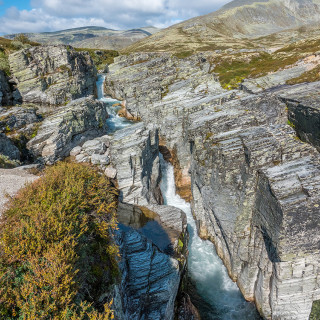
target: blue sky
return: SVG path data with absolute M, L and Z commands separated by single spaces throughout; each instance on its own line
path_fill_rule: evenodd
M 0 34 L 5 34 L 25 32 L 36 32 L 53 31 L 84 26 L 101 26 L 116 29 L 128 29 L 152 25 L 158 27 L 163 28 L 195 16 L 206 14 L 216 10 L 229 1 L 227 0 L 116 0 L 11 0 L 0 0 Z
M 31 9 L 30 2 L 31 1 L 25 0 L 0 0 L 0 16 L 3 16 L 5 13 L 6 9 L 7 9 L 14 6 L 18 8 L 20 10 L 24 9 L 29 10 Z

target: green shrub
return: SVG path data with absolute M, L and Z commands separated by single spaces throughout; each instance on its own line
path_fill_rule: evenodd
M 83 51 L 87 51 L 91 57 L 98 71 L 99 70 L 104 70 L 105 66 L 113 63 L 115 57 L 119 56 L 119 52 L 114 50 L 93 49 L 88 48 L 75 48 L 75 50 L 79 52 Z
M 106 177 L 89 167 L 70 163 L 60 163 L 45 170 L 44 176 L 34 183 L 21 190 L 15 198 L 11 199 L 8 210 L 1 217 L 0 228 L 0 318 L 9 320 L 18 319 L 30 320 L 39 319 L 86 319 L 114 319 L 109 303 L 100 299 L 110 288 L 118 276 L 118 265 L 119 251 L 113 240 L 113 232 L 117 228 L 116 213 L 118 192 Z
M 314 301 L 312 306 L 312 310 L 310 315 L 309 320 L 316 320 L 320 319 L 320 301 L 318 300 L 316 301 Z
M 16 167 L 21 163 L 17 160 L 12 160 L 8 157 L 2 154 L 0 154 L 0 168 L 12 168 Z
M 292 56 L 282 55 L 272 55 L 264 52 L 249 58 L 245 56 L 232 57 L 228 57 L 220 58 L 220 61 L 216 61 L 216 65 L 213 71 L 219 74 L 219 79 L 222 86 L 227 89 L 234 89 L 238 88 L 239 84 L 243 79 L 248 78 L 255 78 L 263 76 L 271 72 L 277 71 L 285 67 L 294 63 L 298 60 L 298 57 L 293 55 Z

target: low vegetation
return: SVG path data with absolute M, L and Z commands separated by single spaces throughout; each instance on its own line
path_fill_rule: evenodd
M 286 83 L 291 85 L 301 83 L 307 82 L 311 82 L 320 81 L 320 66 L 318 66 L 306 72 L 305 72 L 301 75 L 299 77 L 293 78 L 287 81 Z
M 0 154 L 0 168 L 12 168 L 16 167 L 21 163 L 17 160 L 13 160 L 6 156 L 2 154 Z
M 9 208 L 1 216 L 0 227 L 0 318 L 10 320 L 18 319 L 31 320 L 37 319 L 88 320 L 98 319 L 102 320 L 113 319 L 111 300 L 107 294 L 118 275 L 118 265 L 119 251 L 113 239 L 113 233 L 117 228 L 116 213 L 118 192 L 104 175 L 100 174 L 92 168 L 78 164 L 61 163 L 45 170 L 44 176 L 34 183 L 21 190 L 16 198 L 10 200 Z
M 10 40 L 2 37 L 0 37 L 0 70 L 4 71 L 7 75 L 10 75 L 10 69 L 8 59 L 8 55 L 11 53 L 21 49 L 33 46 L 38 46 L 39 44 L 35 42 L 31 41 L 24 35 L 20 34 L 16 36 L 14 40 Z
M 87 51 L 90 55 L 95 64 L 97 69 L 102 71 L 105 67 L 105 66 L 113 63 L 115 57 L 119 56 L 119 52 L 114 50 L 91 49 L 89 48 L 75 48 L 76 51 Z
M 289 65 L 293 64 L 298 61 L 299 58 L 295 55 L 273 55 L 265 52 L 257 54 L 251 57 L 247 55 L 240 55 L 233 57 L 228 57 L 220 58 L 220 60 L 213 62 L 217 64 L 216 65 L 213 71 L 219 74 L 219 79 L 222 86 L 227 89 L 234 89 L 238 87 L 240 82 L 244 79 L 249 78 L 255 78 L 263 76 L 271 72 L 277 71 Z
M 318 301 L 314 301 L 312 306 L 312 310 L 310 315 L 309 320 L 316 320 L 320 319 L 320 300 L 316 300 Z

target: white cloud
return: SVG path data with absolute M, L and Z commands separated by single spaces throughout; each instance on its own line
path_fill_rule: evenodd
M 0 33 L 5 34 L 23 32 L 33 32 L 52 31 L 89 25 L 94 25 L 117 29 L 126 29 L 152 25 L 159 27 L 165 27 L 198 15 L 202 15 L 216 10 L 225 3 L 229 1 L 225 0 L 125 0 L 31 0 L 31 10 L 19 10 L 14 7 L 7 9 L 6 13 L 0 19 Z

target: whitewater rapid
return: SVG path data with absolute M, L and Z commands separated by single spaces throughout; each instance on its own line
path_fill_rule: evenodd
M 107 120 L 107 125 L 108 129 L 107 133 L 110 134 L 131 124 L 133 123 L 124 118 L 117 115 L 117 111 L 122 107 L 113 105 L 120 103 L 120 101 L 107 97 L 104 96 L 104 87 L 105 75 L 99 75 L 96 83 L 97 87 L 97 92 L 98 100 L 104 102 L 107 106 L 107 111 L 109 116 Z
M 164 204 L 173 206 L 182 210 L 186 213 L 188 224 L 188 230 L 190 238 L 188 247 L 189 251 L 188 262 L 188 275 L 195 285 L 197 293 L 205 303 L 205 311 L 198 306 L 201 313 L 202 319 L 229 320 L 251 320 L 260 318 L 253 304 L 246 302 L 237 286 L 229 277 L 225 267 L 216 252 L 214 245 L 209 241 L 202 240 L 197 234 L 195 221 L 192 215 L 190 204 L 185 201 L 176 193 L 173 166 L 165 161 L 160 154 L 161 173 L 162 172 L 161 190 L 164 198 Z

